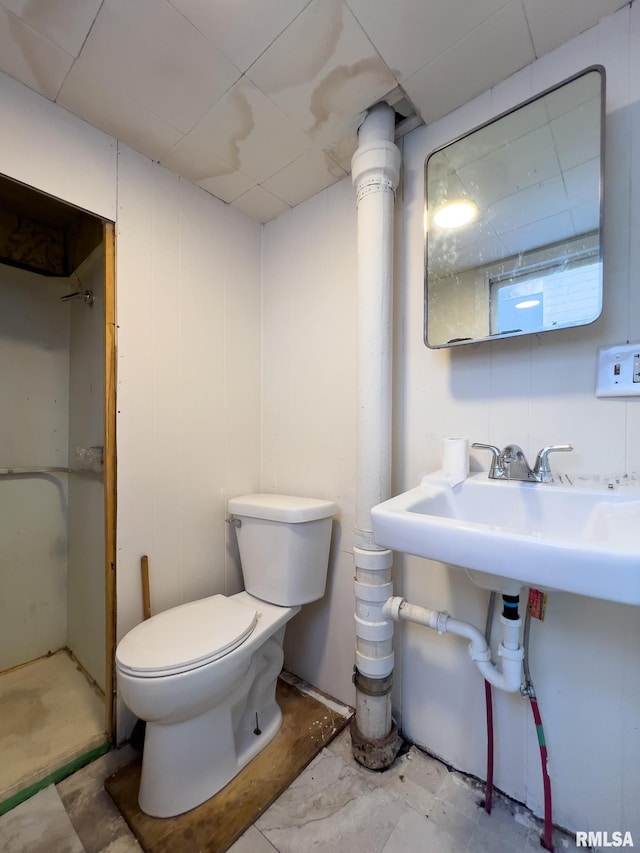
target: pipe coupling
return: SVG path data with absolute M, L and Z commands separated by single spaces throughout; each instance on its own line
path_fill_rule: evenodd
M 355 595 L 357 600 L 370 603 L 377 603 L 381 608 L 389 597 L 393 589 L 393 582 L 388 582 L 381 584 L 367 584 L 356 580 L 354 583 Z
M 374 552 L 382 550 L 379 545 L 375 542 L 373 531 L 369 529 L 364 529 L 356 527 L 354 533 L 356 546 L 353 550 L 359 549 L 365 551 L 370 551 Z
M 384 604 L 382 610 L 383 614 L 388 618 L 398 621 L 400 620 L 400 610 L 405 601 L 402 597 L 397 596 L 388 598 Z
M 369 571 L 383 571 L 387 569 L 391 569 L 393 565 L 393 551 L 386 549 L 382 549 L 378 546 L 371 549 L 365 549 L 355 546 L 353 550 L 354 554 L 354 560 L 356 569 L 363 569 Z
M 387 619 L 377 618 L 380 614 L 369 608 L 366 613 L 361 616 L 357 610 L 354 617 L 356 632 L 356 639 L 360 639 L 371 642 L 383 642 L 392 639 L 394 631 L 393 622 Z
M 379 192 L 388 192 L 395 193 L 395 188 L 393 182 L 389 179 L 383 177 L 381 178 L 369 178 L 362 181 L 357 185 L 356 196 L 356 201 L 359 202 L 368 195 Z
M 365 675 L 360 672 L 357 667 L 354 667 L 353 678 L 353 683 L 358 691 L 368 696 L 375 697 L 388 695 L 391 691 L 393 678 L 392 673 L 380 678 L 373 678 Z
M 519 661 L 524 660 L 524 647 L 519 647 L 516 649 L 510 649 L 505 647 L 501 642 L 498 649 L 498 655 L 508 660 Z
M 468 647 L 468 652 L 471 659 L 475 661 L 480 661 L 487 662 L 491 661 L 491 651 L 488 646 L 484 650 L 480 649 L 474 647 L 473 643 L 470 643 Z
M 362 653 L 357 648 L 355 653 L 356 667 L 362 673 L 366 673 L 368 677 L 375 679 L 385 678 L 393 672 L 394 666 L 394 655 L 393 651 L 389 654 L 379 657 L 371 657 Z
M 450 615 L 447 611 L 439 611 L 437 615 L 436 626 L 436 630 L 439 635 L 447 632 L 447 625 Z
M 352 183 L 358 195 L 361 186 L 375 184 L 377 189 L 393 193 L 399 182 L 401 156 L 398 148 L 393 142 L 383 139 L 379 139 L 360 145 L 352 157 Z

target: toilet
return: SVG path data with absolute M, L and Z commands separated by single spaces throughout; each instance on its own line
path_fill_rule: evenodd
M 119 692 L 129 709 L 146 724 L 139 802 L 142 811 L 154 817 L 169 817 L 188 811 L 213 796 L 271 741 L 280 728 L 282 716 L 275 697 L 276 682 L 283 665 L 283 641 L 287 622 L 298 613 L 303 604 L 322 598 L 325 592 L 334 502 L 274 494 L 251 494 L 228 501 L 231 524 L 235 525 L 246 591 L 227 597 L 219 594 L 171 608 L 137 625 L 117 644 L 116 667 Z

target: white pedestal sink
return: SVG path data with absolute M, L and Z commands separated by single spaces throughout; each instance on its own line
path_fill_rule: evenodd
M 382 503 L 371 510 L 374 539 L 381 546 L 470 570 L 472 579 L 482 586 L 508 593 L 522 585 L 570 592 L 601 599 L 640 605 L 640 486 L 634 484 L 611 489 L 606 484 L 580 485 L 519 482 L 489 479 L 486 473 L 475 473 L 453 488 L 440 471 L 423 477 L 419 486 Z

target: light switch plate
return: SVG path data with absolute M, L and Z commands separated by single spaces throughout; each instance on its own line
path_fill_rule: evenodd
M 599 397 L 640 395 L 640 344 L 625 344 L 617 346 L 600 348 L 598 356 L 596 395 Z

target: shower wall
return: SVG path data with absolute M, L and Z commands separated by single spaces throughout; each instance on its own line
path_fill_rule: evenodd
M 69 400 L 68 465 L 74 469 L 89 469 L 87 475 L 71 474 L 69 480 L 67 605 L 67 644 L 82 665 L 104 691 L 105 685 L 105 643 L 104 498 L 103 481 L 99 463 L 93 463 L 81 452 L 89 448 L 102 446 L 104 442 L 104 249 L 100 245 L 76 271 L 71 284 L 74 290 L 91 290 L 95 299 L 90 308 L 81 300 L 70 301 L 69 374 Z
M 50 278 L 0 264 L 0 472 L 8 468 L 90 468 L 76 449 L 103 445 L 104 267 L 103 249 L 99 246 L 75 273 L 72 279 Z M 96 473 L 80 474 L 54 473 L 0 476 L 0 671 L 19 665 L 67 645 L 91 676 L 104 689 L 105 667 L 105 603 L 103 481 L 98 464 Z M 95 301 L 90 308 L 81 300 L 62 303 L 59 298 L 73 290 L 92 289 Z
M 69 290 L 65 280 L 48 278 L 6 266 L 0 266 L 0 470 L 12 467 L 67 466 L 68 440 L 69 311 L 58 299 Z M 60 475 L 0 477 L 0 670 L 24 663 L 66 644 L 67 503 L 67 474 Z

